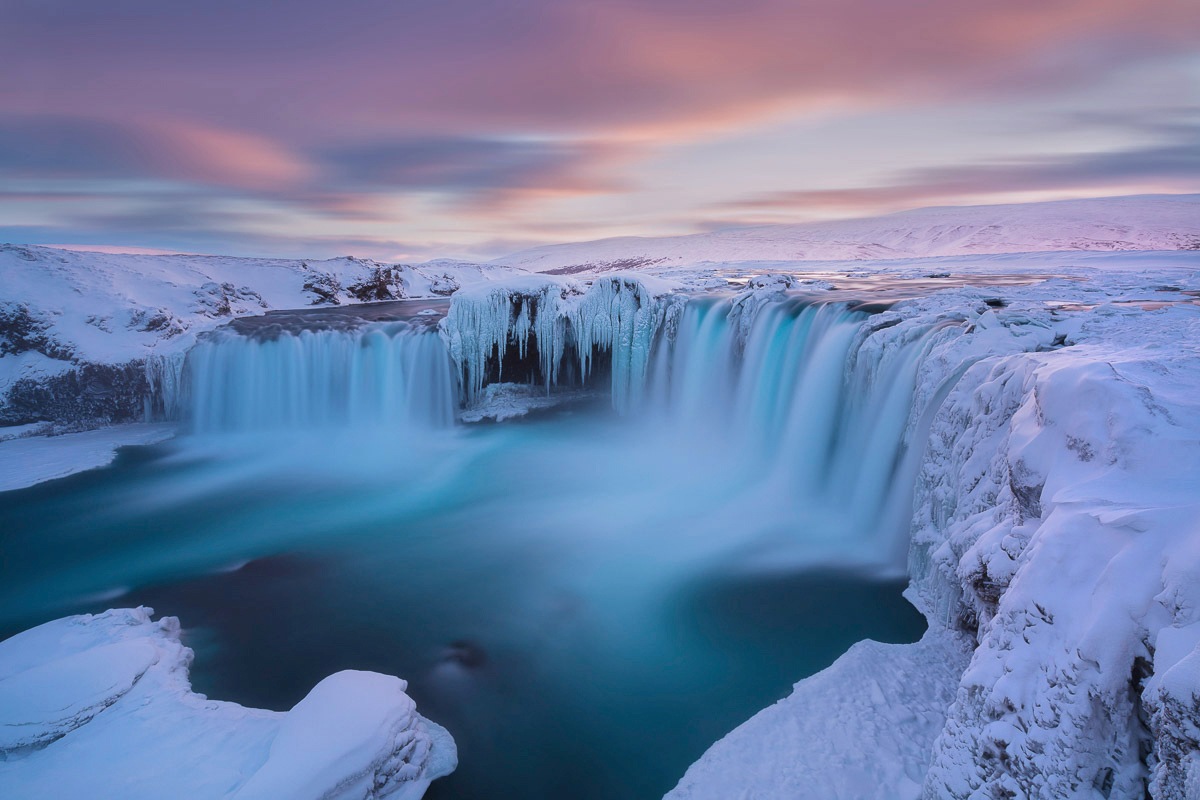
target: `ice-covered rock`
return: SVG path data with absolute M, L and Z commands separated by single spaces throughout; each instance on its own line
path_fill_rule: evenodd
M 935 749 L 925 797 L 1143 797 L 1152 774 L 1155 797 L 1185 797 L 1188 772 L 1177 751 L 1188 738 L 1183 712 L 1200 692 L 1200 681 L 1186 689 L 1169 679 L 1200 638 L 1200 403 L 1200 316 L 1193 307 L 1173 307 L 1150 313 L 1103 308 L 1078 321 L 1071 348 L 979 362 L 948 399 L 934 425 L 919 496 L 914 545 L 918 562 L 912 595 L 929 615 L 976 634 L 977 646 Z
M 447 731 L 418 715 L 402 680 L 373 672 L 343 671 L 324 679 L 288 713 L 270 712 L 208 699 L 191 691 L 187 675 L 193 653 L 179 642 L 179 621 L 168 616 L 152 622 L 150 608 L 136 608 L 65 618 L 33 628 L 0 643 L 0 796 L 7 798 L 83 797 L 128 800 L 175 797 L 251 800 L 384 798 L 418 800 L 432 780 L 452 772 L 458 762 L 454 744 Z

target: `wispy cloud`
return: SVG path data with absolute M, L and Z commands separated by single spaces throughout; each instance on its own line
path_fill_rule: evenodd
M 459 237 L 460 250 L 511 241 L 531 242 L 553 230 L 570 239 L 635 217 L 641 233 L 738 192 L 714 180 L 701 197 L 689 194 L 694 182 L 660 172 L 650 181 L 646 163 L 699 143 L 782 119 L 838 108 L 859 114 L 1049 96 L 1091 85 L 1127 70 L 1199 53 L 1200 4 L 1181 0 L 926 0 L 916 4 L 884 0 L 443 0 L 431 2 L 293 0 L 285 5 L 218 0 L 197 4 L 118 0 L 102 3 L 20 0 L 4 10 L 5 45 L 0 59 L 0 231 L 107 232 L 137 238 L 136 245 L 188 249 L 248 246 L 255 240 L 282 248 L 289 230 L 297 241 L 323 241 L 339 228 L 347 249 L 378 241 L 410 250 Z M 1177 122 L 1162 118 L 1159 130 L 1128 128 L 1124 150 L 931 166 L 816 192 L 810 184 L 723 204 L 727 214 L 786 213 L 813 207 L 863 209 L 1019 190 L 1153 185 L 1200 188 Z M 780 186 L 769 165 L 762 168 L 761 186 Z M 698 161 L 685 169 L 703 174 L 711 165 Z M 888 131 L 871 146 L 886 153 Z M 1096 128 L 1098 118 L 1064 123 Z
M 963 201 L 995 195 L 1096 190 L 1106 193 L 1150 191 L 1188 191 L 1200 186 L 1200 123 L 1180 124 L 1170 125 L 1171 137 L 1158 143 L 1121 150 L 1054 155 L 972 164 L 962 164 L 903 170 L 878 185 L 846 188 L 768 192 L 717 206 L 728 214 L 767 212 L 783 213 L 838 209 L 866 212 Z

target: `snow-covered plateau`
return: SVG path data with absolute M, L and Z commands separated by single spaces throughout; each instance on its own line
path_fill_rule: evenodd
M 0 418 L 22 437 L 0 440 L 0 468 L 27 457 L 28 436 L 104 423 L 176 418 L 215 431 L 265 423 L 310 424 L 356 416 L 422 428 L 507 418 L 600 388 L 622 416 L 654 415 L 715 435 L 724 421 L 781 464 L 762 492 L 816 490 L 836 477 L 848 517 L 860 515 L 869 536 L 856 544 L 855 569 L 906 573 L 908 599 L 929 622 L 924 638 L 912 645 L 863 642 L 713 745 L 667 796 L 675 800 L 809 798 L 1091 800 L 1198 800 L 1200 782 L 1200 197 L 1179 195 L 915 212 L 872 220 L 727 232 L 675 240 L 624 240 L 540 249 L 484 266 L 442 263 L 400 268 L 359 262 L 271 262 L 205 257 L 109 256 L 10 246 L 0 251 Z M 138 783 L 122 796 L 348 797 L 412 796 L 453 766 L 453 744 L 415 713 L 401 682 L 368 673 L 335 674 L 286 716 L 212 702 L 190 693 L 177 623 L 135 610 L 49 622 L 0 645 L 0 796 L 86 796 L 94 780 L 125 780 L 135 752 Z M 214 330 L 234 317 L 278 309 L 453 295 L 435 330 L 372 322 L 359 332 L 319 331 L 258 343 Z M 288 397 L 342 381 L 346 375 L 380 375 L 372 392 L 330 390 L 301 408 Z M 383 400 L 412 385 L 419 373 L 437 396 L 407 399 L 400 415 Z M 236 377 L 268 353 L 276 370 L 267 386 Z M 189 375 L 218 375 L 203 392 L 188 387 Z

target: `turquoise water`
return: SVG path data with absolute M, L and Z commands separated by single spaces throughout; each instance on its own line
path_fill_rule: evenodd
M 668 790 L 708 745 L 863 638 L 912 642 L 924 628 L 919 615 L 900 597 L 900 580 L 858 570 L 872 537 L 834 535 L 847 516 L 841 509 L 765 486 L 720 436 L 689 435 L 617 419 L 599 409 L 581 409 L 519 423 L 450 428 L 420 435 L 377 429 L 203 437 L 124 452 L 113 467 L 0 496 L 0 637 L 65 614 L 143 603 L 182 619 L 187 643 L 194 647 L 193 687 L 215 698 L 286 710 L 322 677 L 342 668 L 372 669 L 405 677 L 422 712 L 448 727 L 460 746 L 460 771 L 432 787 L 431 798 L 651 798 Z

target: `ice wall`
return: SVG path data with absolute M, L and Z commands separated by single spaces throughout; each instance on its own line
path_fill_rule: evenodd
M 453 424 L 455 391 L 449 359 L 439 338 L 397 322 L 349 331 L 305 331 L 266 339 L 219 332 L 197 345 L 188 355 L 185 378 L 188 395 L 188 418 L 197 433 L 344 426 L 384 426 L 396 429 L 424 430 Z

